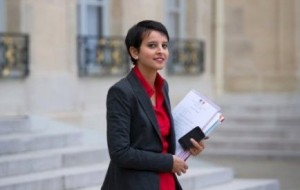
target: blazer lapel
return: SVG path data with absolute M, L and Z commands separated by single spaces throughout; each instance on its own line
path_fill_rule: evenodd
M 155 114 L 151 101 L 147 94 L 138 80 L 133 71 L 132 71 L 128 74 L 127 78 L 134 92 L 134 93 L 138 99 L 143 109 L 146 113 L 147 116 L 151 122 L 162 142 L 162 139 L 159 127 Z
M 170 119 L 171 126 L 170 133 L 170 142 L 169 140 L 170 145 L 170 149 L 172 153 L 175 153 L 175 144 L 174 142 L 176 141 L 175 134 L 174 120 L 173 119 L 171 107 L 170 100 L 168 94 L 168 87 L 166 83 L 165 83 L 163 87 L 163 91 L 165 106 Z
M 163 87 L 163 92 L 165 103 L 165 105 L 167 109 L 168 115 L 169 113 L 170 119 L 172 116 L 171 111 L 171 107 L 169 98 L 167 90 L 167 88 L 166 83 Z M 173 124 L 172 121 L 171 124 Z

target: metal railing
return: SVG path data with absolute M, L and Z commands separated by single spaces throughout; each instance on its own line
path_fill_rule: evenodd
M 101 37 L 101 38 L 93 36 L 80 36 L 78 39 L 78 66 L 79 76 L 103 76 L 124 75 L 129 71 L 131 62 L 124 44 L 124 37 Z M 204 70 L 204 42 L 199 40 L 186 40 L 172 39 L 169 46 L 170 56 L 167 66 L 167 72 L 171 75 L 179 75 L 184 74 L 188 75 L 195 74 L 201 74 Z
M 124 44 L 124 39 L 120 37 L 101 38 L 93 36 L 79 36 L 78 39 L 78 66 L 79 76 L 103 76 L 122 75 L 128 72 L 130 68 L 130 60 L 128 56 L 127 51 Z
M 28 76 L 29 72 L 29 39 L 28 35 L 23 34 L 11 33 L 0 33 L 0 78 L 22 78 Z
M 204 42 L 200 40 L 175 39 L 171 39 L 169 47 L 170 45 L 169 51 L 170 55 L 169 60 L 167 67 L 168 74 L 173 75 L 196 75 L 204 72 L 204 61 L 205 49 Z

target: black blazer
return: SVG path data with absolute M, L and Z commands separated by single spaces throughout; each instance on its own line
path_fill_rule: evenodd
M 162 154 L 162 139 L 158 123 L 150 99 L 133 71 L 131 71 L 127 76 L 112 86 L 108 91 L 106 104 L 107 108 L 107 138 L 109 154 L 111 159 L 101 190 L 159 190 L 159 172 L 171 172 L 173 164 L 173 160 L 172 156 L 175 152 L 175 141 L 174 124 L 171 112 L 167 81 L 165 81 L 163 88 L 166 109 L 171 119 L 171 131 L 168 139 L 169 143 L 169 154 Z M 181 187 L 174 173 L 177 190 L 181 190 Z

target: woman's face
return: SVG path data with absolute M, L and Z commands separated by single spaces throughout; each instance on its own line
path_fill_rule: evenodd
M 168 43 L 167 37 L 162 33 L 157 31 L 152 31 L 148 34 L 145 34 L 139 50 L 137 53 L 138 58 L 137 65 L 141 70 L 148 71 L 150 71 L 148 72 L 160 70 L 164 68 L 167 62 L 169 56 Z

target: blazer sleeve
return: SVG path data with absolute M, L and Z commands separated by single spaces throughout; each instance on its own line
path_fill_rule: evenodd
M 136 149 L 130 146 L 130 131 L 131 125 L 135 125 L 131 121 L 131 115 L 133 111 L 131 105 L 133 100 L 131 99 L 134 97 L 128 89 L 119 87 L 115 85 L 109 89 L 107 96 L 107 100 L 106 104 L 107 108 L 107 140 L 110 157 L 112 162 L 120 167 L 129 169 L 142 170 L 146 170 L 160 172 L 171 172 L 173 165 L 173 158 L 171 154 L 164 154 L 157 152 L 146 150 Z

